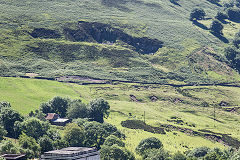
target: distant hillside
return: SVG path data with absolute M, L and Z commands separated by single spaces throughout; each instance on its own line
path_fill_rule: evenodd
M 1 27 L 0 36 L 0 74 L 3 76 L 9 76 L 24 75 L 27 73 L 33 73 L 45 77 L 56 77 L 70 75 L 84 76 L 103 79 L 137 81 L 167 83 L 174 81 L 178 83 L 214 83 L 232 80 L 239 80 L 238 73 L 230 68 L 228 70 L 232 74 L 224 72 L 219 73 L 219 68 L 215 69 L 214 65 L 206 69 L 205 65 L 208 66 L 214 61 L 215 66 L 223 66 L 228 67 L 228 62 L 223 54 L 223 48 L 228 45 L 220 38 L 211 33 L 208 28 L 212 20 L 220 10 L 224 11 L 223 0 L 218 5 L 205 0 L 200 1 L 194 0 L 180 0 L 175 2 L 167 0 L 158 1 L 154 0 L 149 1 L 145 0 L 96 0 L 92 1 L 82 0 L 69 0 L 53 1 L 28 0 L 20 1 L 12 0 L 0 2 L 0 29 Z M 237 31 L 238 23 L 234 22 L 224 24 L 223 35 L 230 43 Z M 194 8 L 203 8 L 206 13 L 206 19 L 194 24 L 189 19 L 189 15 Z M 193 57 L 197 61 L 201 61 L 201 54 L 194 54 L 206 47 L 211 47 L 211 58 L 202 63 L 198 62 L 190 62 Z M 197 71 L 196 67 L 202 71 Z

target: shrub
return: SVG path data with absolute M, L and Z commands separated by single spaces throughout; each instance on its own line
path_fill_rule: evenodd
M 234 63 L 237 53 L 238 55 L 238 50 L 237 52 L 236 48 L 232 47 L 226 47 L 228 48 L 224 48 L 226 49 L 224 50 L 226 58 L 232 63 Z
M 162 148 L 158 149 L 153 149 L 147 150 L 144 152 L 143 159 L 148 160 L 172 160 L 172 159 L 169 153 Z
M 41 148 L 41 153 L 42 153 L 53 150 L 53 141 L 47 136 L 45 135 L 38 140 L 40 141 L 38 141 Z
M 240 40 L 240 32 L 237 32 L 235 35 L 233 42 L 233 45 L 237 48 L 239 48 Z
M 162 142 L 158 139 L 154 137 L 149 137 L 151 138 L 144 139 L 140 142 L 136 148 L 137 149 L 135 149 L 138 154 L 143 155 L 146 150 L 151 149 L 158 149 L 163 147 L 163 146 Z
M 20 153 L 19 150 L 19 149 L 12 141 L 6 140 L 8 141 L 2 141 L 0 144 L 0 154 L 15 154 Z
M 199 158 L 200 157 L 204 157 L 210 150 L 210 148 L 206 147 L 198 147 L 200 148 L 196 148 L 191 151 L 187 156 L 190 157 L 195 157 Z
M 104 160 L 135 160 L 135 158 L 133 154 L 134 153 L 132 153 L 125 148 L 124 147 L 120 147 L 116 145 L 108 146 L 103 145 L 100 151 L 101 159 Z
M 30 151 L 33 151 L 28 153 L 32 155 L 29 155 L 29 157 L 34 158 L 34 157 L 38 157 L 40 153 L 40 148 L 39 144 L 37 144 L 36 140 L 34 138 L 30 137 L 23 133 L 23 134 L 19 136 L 19 144 L 22 148 L 32 150 Z
M 211 24 L 210 29 L 211 31 L 218 34 L 222 34 L 222 31 L 224 27 L 223 26 L 221 22 L 217 20 L 214 20 Z
M 187 158 L 185 155 L 180 152 L 178 152 L 174 154 L 172 160 L 186 160 Z
M 74 147 L 79 147 L 83 145 L 83 142 L 85 138 L 84 132 L 83 128 L 80 127 L 76 124 L 73 123 L 69 124 L 65 127 L 64 131 L 64 135 L 63 139 L 70 144 L 68 145 Z
M 230 8 L 227 10 L 227 14 L 230 20 L 237 21 L 239 21 L 240 19 L 240 9 L 238 8 Z
M 20 130 L 21 130 L 27 135 L 34 138 L 34 139 L 38 139 L 47 133 L 47 132 L 50 127 L 49 123 L 48 122 L 40 121 L 39 119 L 33 118 L 31 118 L 29 119 L 25 121 L 24 121 L 17 126 L 21 128 L 17 128 Z
M 107 138 L 103 144 L 104 145 L 110 146 L 114 145 L 118 145 L 120 147 L 125 147 L 125 143 L 122 141 L 117 137 L 113 135 L 111 135 L 108 137 Z
M 40 111 L 46 114 L 47 113 L 56 113 L 60 115 L 60 117 L 65 117 L 66 115 L 67 109 L 69 105 L 69 99 L 65 98 L 64 98 L 57 96 L 58 97 L 54 97 L 53 99 L 46 103 L 42 103 L 40 106 Z
M 221 11 L 219 11 L 215 17 L 217 19 L 220 21 L 225 21 L 223 20 L 228 19 L 228 15 L 225 13 Z
M 204 19 L 204 18 L 206 15 L 205 11 L 201 8 L 196 8 L 192 10 L 190 15 L 190 19 L 191 21 L 195 20 L 199 20 Z
M 109 115 L 109 111 L 110 107 L 108 103 L 108 102 L 101 98 L 100 99 L 96 99 L 92 100 L 89 104 L 89 116 L 92 120 L 102 123 L 104 122 L 103 118 L 107 118 Z
M 4 127 L 4 129 L 8 132 L 7 136 L 13 137 L 17 136 L 15 134 L 14 127 L 14 123 L 17 121 L 22 121 L 23 119 L 23 118 L 19 113 L 14 110 L 13 110 L 10 108 L 3 108 L 2 110 L 1 108 L 0 118 L 0 122 Z
M 71 102 L 67 110 L 67 117 L 72 119 L 83 118 L 87 118 L 88 116 L 88 110 L 85 104 L 80 101 L 82 100 L 76 100 L 72 102 Z

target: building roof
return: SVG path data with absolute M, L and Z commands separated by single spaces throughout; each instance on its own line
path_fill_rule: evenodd
M 25 157 L 25 154 L 3 154 L 5 155 L 1 155 L 0 157 L 2 157 L 6 159 L 7 160 L 15 160 Z
M 61 118 L 59 118 L 53 121 L 55 123 L 63 123 L 69 121 L 69 119 Z
M 94 148 L 78 147 L 67 147 L 69 148 L 64 148 L 60 150 L 55 150 L 47 152 L 44 153 L 44 155 L 52 154 L 56 155 L 60 154 L 61 155 L 68 155 L 78 153 L 82 153 L 80 152 L 85 153 L 90 152 L 94 152 L 97 150 Z
M 51 120 L 55 119 L 59 117 L 58 114 L 54 113 L 47 113 L 47 115 L 45 119 L 47 120 Z

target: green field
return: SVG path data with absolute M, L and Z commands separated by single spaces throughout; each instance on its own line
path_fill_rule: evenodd
M 39 107 L 42 102 L 45 102 L 57 95 L 65 97 L 74 98 L 79 98 L 79 96 L 72 88 L 67 86 L 64 84 L 52 81 L 40 80 L 31 79 L 13 78 L 1 78 L 0 81 L 0 100 L 3 101 L 7 101 L 11 103 L 12 107 L 21 113 L 26 115 L 27 114 L 31 111 L 33 111 Z
M 221 143 L 215 142 L 199 136 L 190 136 L 182 132 L 176 131 L 165 132 L 167 134 L 155 134 L 138 129 L 135 130 L 126 128 L 121 126 L 121 122 L 130 119 L 143 120 L 143 113 L 146 112 L 146 123 L 157 127 L 161 124 L 169 124 L 175 126 L 186 128 L 196 131 L 204 129 L 217 133 L 229 134 L 235 138 L 240 139 L 238 125 L 240 120 L 237 112 L 227 112 L 223 110 L 225 107 L 217 105 L 222 101 L 228 102 L 230 107 L 236 107 L 239 103 L 239 98 L 240 92 L 238 88 L 232 87 L 211 86 L 205 87 L 198 86 L 177 88 L 161 85 L 145 85 L 121 83 L 114 85 L 107 84 L 105 85 L 80 85 L 68 83 L 62 83 L 54 81 L 16 78 L 0 78 L 0 101 L 9 101 L 15 109 L 26 116 L 31 110 L 37 109 L 40 104 L 49 100 L 55 96 L 60 96 L 72 98 L 80 98 L 86 103 L 92 99 L 100 97 L 104 98 L 110 103 L 111 109 L 110 117 L 104 121 L 116 125 L 126 136 L 127 149 L 128 147 L 132 152 L 141 139 L 153 136 L 158 137 L 163 143 L 166 149 L 172 152 L 181 151 L 185 151 L 200 146 L 208 146 L 212 148 L 217 147 L 223 148 L 228 147 Z M 184 122 L 180 124 L 169 121 L 174 115 Z M 216 105 L 216 117 L 217 121 L 213 121 L 213 106 Z M 159 99 L 155 102 L 152 102 L 149 97 L 154 95 Z M 139 101 L 135 102 L 130 99 L 130 95 L 134 95 Z M 208 107 L 203 107 L 203 102 L 209 103 Z M 131 117 L 128 116 L 131 112 Z

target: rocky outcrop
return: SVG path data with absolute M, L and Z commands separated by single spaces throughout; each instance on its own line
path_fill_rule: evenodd
M 93 42 L 110 44 L 110 45 L 114 43 L 118 40 L 119 40 L 130 45 L 134 47 L 134 50 L 140 53 L 145 54 L 155 53 L 157 50 L 163 46 L 163 42 L 160 41 L 156 39 L 152 39 L 145 37 L 134 37 L 130 35 L 127 34 L 121 30 L 116 28 L 111 27 L 111 25 L 95 22 L 91 22 L 79 21 L 78 24 L 77 29 L 68 28 L 68 27 L 64 28 L 64 34 L 66 38 L 67 39 L 73 41 L 82 41 Z

